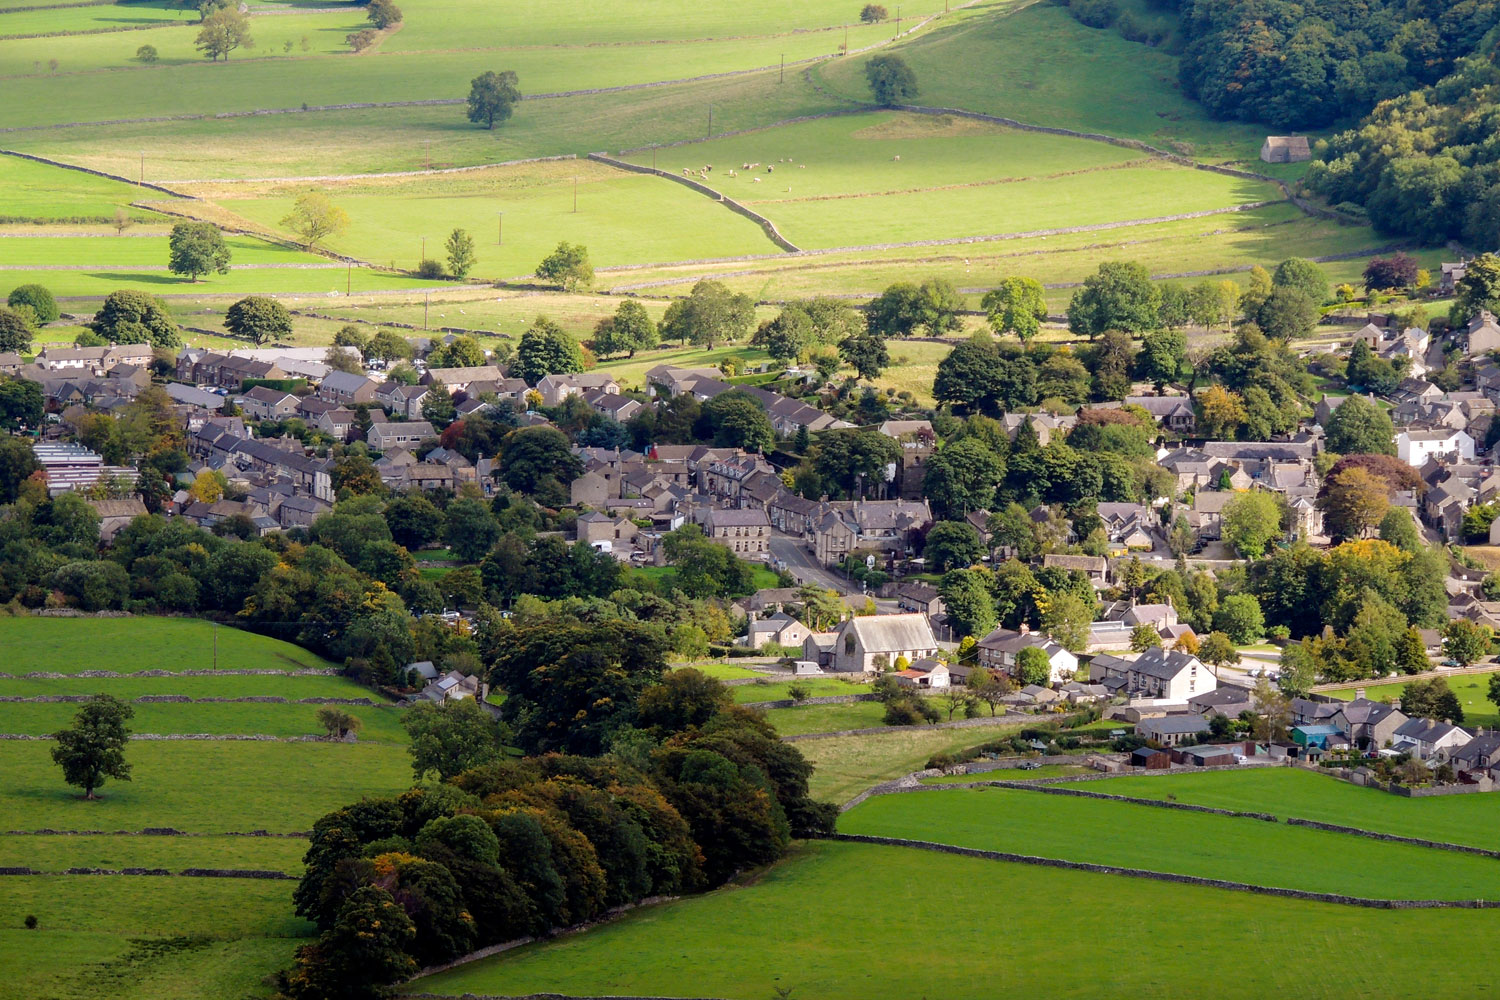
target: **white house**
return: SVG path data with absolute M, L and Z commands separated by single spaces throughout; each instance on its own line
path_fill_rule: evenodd
M 1472 461 L 1475 457 L 1475 441 L 1466 431 L 1443 428 L 1415 430 L 1402 430 L 1396 434 L 1397 455 L 1400 460 L 1419 469 L 1434 457 Z
M 1391 748 L 1398 750 L 1408 750 L 1424 760 L 1436 757 L 1465 745 L 1474 738 L 1470 733 L 1446 721 L 1418 717 L 1409 719 L 1395 730 Z
M 1029 647 L 1039 647 L 1047 655 L 1050 665 L 1049 683 L 1058 683 L 1072 678 L 1077 673 L 1078 661 L 1076 656 L 1049 636 L 1041 633 L 1033 633 L 1023 624 L 1020 631 L 997 628 L 979 641 L 976 648 L 978 661 L 982 667 L 1001 670 L 1014 675 L 1020 650 Z
M 946 664 L 937 663 L 929 669 L 909 668 L 898 672 L 894 675 L 902 686 L 935 689 L 945 689 L 951 686 L 951 674 Z
M 871 672 L 895 665 L 897 660 L 903 657 L 910 663 L 922 658 L 936 656 L 939 645 L 924 614 L 901 614 L 854 617 L 843 622 L 834 633 L 831 665 L 834 670 L 845 672 Z M 876 663 L 878 657 L 884 657 L 884 665 Z
M 1182 651 L 1153 647 L 1133 659 L 1107 654 L 1096 655 L 1090 665 L 1090 680 L 1102 683 L 1113 694 L 1129 697 L 1181 702 L 1217 689 L 1217 679 L 1213 671 L 1196 657 Z

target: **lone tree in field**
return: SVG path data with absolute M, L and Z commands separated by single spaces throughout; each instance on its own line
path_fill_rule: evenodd
M 317 720 L 330 738 L 342 739 L 358 730 L 362 724 L 359 718 L 340 708 L 333 706 L 324 706 L 317 711 Z
M 886 20 L 888 16 L 888 11 L 886 7 L 882 5 L 871 3 L 863 6 L 860 13 L 860 19 L 862 23 L 869 24 L 876 23 Z
M 128 741 L 127 721 L 133 716 L 133 707 L 114 697 L 100 693 L 84 705 L 75 716 L 73 726 L 53 734 L 56 745 L 52 750 L 52 759 L 62 768 L 66 783 L 83 788 L 87 799 L 95 800 L 94 790 L 102 786 L 107 777 L 129 782 L 131 766 L 124 761 L 124 749 Z
M 1044 286 L 1034 278 L 1022 277 L 1010 277 L 984 295 L 981 304 L 986 313 L 988 324 L 998 334 L 1013 333 L 1024 343 L 1029 344 L 1039 331 L 1041 320 L 1046 319 L 1047 311 Z
M 901 57 L 887 54 L 874 57 L 865 63 L 866 75 L 876 103 L 882 106 L 893 106 L 905 103 L 917 96 L 918 92 L 915 74 Z
M 383 30 L 400 23 L 403 19 L 402 10 L 391 0 L 370 0 L 367 9 L 367 18 L 376 30 Z
M 169 269 L 172 273 L 188 276 L 194 283 L 202 276 L 210 273 L 227 274 L 230 268 L 231 254 L 218 227 L 207 222 L 184 222 L 175 224 L 169 237 Z
M 13 308 L 23 305 L 29 306 L 34 313 L 38 324 L 47 324 L 57 321 L 60 317 L 60 311 L 50 290 L 43 285 L 32 283 L 19 286 L 10 292 L 6 304 Z
M 445 244 L 449 271 L 458 278 L 464 278 L 476 263 L 476 246 L 473 237 L 464 229 L 458 228 L 452 231 Z
M 575 245 L 562 241 L 536 268 L 537 277 L 556 283 L 569 292 L 587 286 L 593 282 L 594 271 L 588 257 L 587 248 L 580 244 Z
M 302 240 L 305 246 L 310 249 L 329 236 L 335 235 L 347 227 L 349 220 L 347 213 L 341 208 L 333 204 L 327 196 L 317 192 L 309 192 L 298 196 L 290 213 L 280 221 L 280 225 L 297 234 Z
M 158 61 L 158 51 L 154 45 L 146 44 L 138 47 L 136 54 L 137 60 L 143 63 L 150 64 Z
M 254 41 L 250 33 L 248 19 L 236 9 L 226 7 L 209 14 L 203 21 L 195 45 L 206 57 L 216 61 L 221 57 L 227 61 L 230 52 L 241 47 L 248 49 L 254 47 Z
M 522 98 L 518 88 L 518 77 L 514 71 L 507 70 L 502 72 L 488 71 L 473 80 L 467 100 L 469 121 L 484 125 L 492 130 L 497 123 L 502 123 L 512 116 L 514 105 Z
M 232 334 L 249 339 L 258 346 L 268 340 L 290 337 L 292 329 L 291 315 L 282 304 L 267 296 L 250 296 L 233 303 L 227 311 L 224 326 Z

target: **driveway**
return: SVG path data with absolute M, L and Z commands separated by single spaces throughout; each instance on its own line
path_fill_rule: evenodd
M 768 547 L 773 558 L 786 567 L 799 584 L 810 583 L 834 590 L 841 594 L 859 593 L 858 588 L 851 587 L 850 582 L 819 564 L 805 546 L 800 536 L 794 536 L 773 532 L 769 540 Z

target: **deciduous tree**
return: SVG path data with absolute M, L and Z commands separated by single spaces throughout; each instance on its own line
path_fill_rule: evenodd
M 131 780 L 131 765 L 125 761 L 124 754 L 130 732 L 126 724 L 133 716 L 133 707 L 111 695 L 99 694 L 84 704 L 74 717 L 73 725 L 52 734 L 56 743 L 51 752 L 52 760 L 62 768 L 67 783 L 84 789 L 86 799 L 96 799 L 95 790 L 103 785 L 107 777 L 126 782 Z
M 462 228 L 456 228 L 450 234 L 445 243 L 449 271 L 458 278 L 465 278 L 476 262 L 476 245 L 472 235 Z M 374 3 L 388 3 L 390 0 L 372 0 L 372 8 Z
M 280 221 L 280 225 L 298 235 L 306 247 L 313 248 L 327 238 L 342 232 L 349 225 L 349 217 L 345 211 L 320 192 L 313 191 L 302 194 L 295 199 L 292 210 Z
M 877 104 L 887 107 L 908 103 L 918 95 L 917 81 L 914 73 L 904 59 L 897 55 L 883 53 L 865 61 L 865 72 L 873 96 Z
M 497 123 L 502 123 L 511 117 L 515 106 L 522 98 L 518 86 L 518 76 L 513 70 L 499 71 L 488 71 L 473 79 L 467 101 L 468 120 L 492 130 Z
M 227 311 L 224 323 L 226 329 L 232 334 L 249 339 L 257 345 L 272 340 L 290 337 L 292 330 L 292 318 L 286 307 L 276 300 L 266 296 L 249 296 L 232 304 Z
M 194 45 L 207 57 L 215 61 L 222 57 L 227 61 L 230 52 L 237 48 L 253 48 L 255 44 L 250 29 L 248 18 L 234 7 L 223 7 L 206 16 L 203 20 Z
M 499 760 L 504 754 L 503 729 L 473 698 L 440 703 L 420 703 L 405 713 L 400 721 L 411 739 L 409 747 L 414 779 L 420 781 L 431 774 L 445 781 L 467 770 Z
M 981 303 L 989 324 L 996 334 L 1014 333 L 1023 343 L 1029 344 L 1039 331 L 1041 321 L 1047 318 L 1047 307 L 1044 288 L 1037 279 L 1025 277 L 1010 277 L 984 295 Z

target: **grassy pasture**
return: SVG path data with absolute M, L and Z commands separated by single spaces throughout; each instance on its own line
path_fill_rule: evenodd
M 312 697 L 347 698 L 366 697 L 378 702 L 379 696 L 343 677 L 297 676 L 212 675 L 198 676 L 94 678 L 71 676 L 59 678 L 0 678 L 0 695 L 91 695 L 103 689 L 120 698 L 130 699 L 144 695 L 178 694 L 196 698 L 212 697 L 277 696 L 293 699 Z
M 657 166 L 714 164 L 707 182 L 772 219 L 789 239 L 800 246 L 818 248 L 1026 231 L 1143 218 L 1277 199 L 1281 193 L 1268 184 L 1182 168 L 1117 147 L 1083 140 L 1011 130 L 958 118 L 932 118 L 884 113 L 823 119 L 673 149 L 665 163 L 658 153 Z M 758 161 L 766 166 L 754 171 L 737 171 L 741 164 Z M 650 162 L 650 156 L 635 155 L 635 162 Z
M 141 193 L 136 186 L 77 171 L 67 170 L 15 156 L 0 156 L 0 186 L 6 193 L 0 214 L 31 219 L 72 218 L 112 219 L 116 209 L 135 199 Z M 138 217 L 161 218 L 156 214 L 133 210 L 131 214 Z
M 166 0 L 133 0 L 128 3 L 26 10 L 0 10 L 0 41 L 11 40 L 12 36 L 64 32 L 131 32 L 122 37 L 127 41 L 133 37 L 137 28 L 149 25 L 177 25 L 196 24 L 199 18 L 195 9 L 170 3 Z M 42 0 L 32 0 L 27 6 L 37 6 Z M 75 41 L 53 38 L 52 43 Z
M 1450 689 L 1458 696 L 1464 712 L 1464 724 L 1471 726 L 1477 725 L 1487 728 L 1500 727 L 1500 713 L 1492 702 L 1488 700 L 1489 682 L 1495 671 L 1483 673 L 1449 676 L 1445 678 Z M 1337 698 L 1348 700 L 1354 699 L 1358 690 L 1363 689 L 1367 698 L 1379 701 L 1387 701 L 1401 697 L 1407 682 L 1399 681 L 1394 683 L 1380 684 L 1361 684 L 1347 688 L 1324 692 Z
M 706 676 L 721 680 L 747 679 L 767 676 L 761 671 L 729 663 L 711 662 L 704 663 L 684 663 L 679 665 L 674 669 L 695 669 Z
M 318 268 L 275 267 L 252 269 L 232 269 L 228 275 L 209 275 L 196 282 L 164 271 L 133 270 L 130 265 L 101 266 L 97 269 L 46 271 L 0 269 L 0 287 L 11 288 L 23 283 L 40 282 L 58 296 L 101 300 L 116 289 L 131 288 L 166 296 L 209 296 L 236 297 L 247 294 L 306 295 L 343 299 L 348 287 L 355 294 L 447 287 L 443 282 L 424 281 L 413 277 L 357 267 L 347 271 L 344 267 Z
M 854 683 L 833 677 L 806 677 L 791 681 L 773 681 L 737 686 L 731 689 L 737 703 L 748 703 L 781 700 L 790 698 L 789 689 L 794 683 L 806 688 L 809 697 L 820 697 L 850 695 L 869 693 L 869 684 Z
M 295 946 L 313 931 L 311 925 L 292 915 L 291 882 L 200 878 L 43 876 L 8 878 L 0 898 L 0 951 L 11 956 L 25 954 L 25 961 L 8 962 L 0 993 L 3 1000 L 122 998 L 129 999 L 268 996 L 262 978 L 287 963 Z M 154 954 L 134 943 L 181 937 Z M 37 930 L 22 929 L 22 918 L 29 913 L 40 918 Z
M 1127 41 L 1114 31 L 1086 28 L 1059 6 L 1037 3 L 1018 8 L 1008 0 L 996 0 L 971 7 L 944 30 L 927 33 L 902 45 L 899 52 L 914 70 L 921 88 L 920 103 L 932 106 L 955 107 L 1002 116 L 1029 123 L 1136 138 L 1158 144 L 1185 142 L 1199 156 L 1254 160 L 1265 131 L 1253 125 L 1215 122 L 1177 86 L 1177 59 L 1163 51 Z M 851 100 L 867 100 L 868 89 L 857 59 L 813 68 L 814 77 L 837 94 Z
M 215 668 L 214 648 L 217 641 L 217 669 L 269 669 L 288 670 L 333 668 L 333 664 L 303 649 L 266 637 L 189 618 L 93 618 L 67 619 L 36 617 L 0 618 L 0 645 L 5 651 L 4 672 L 17 676 L 36 671 L 67 673 L 96 669 L 126 673 L 154 669 L 174 670 Z
M 986 849 L 1240 881 L 1261 885 L 1382 898 L 1471 898 L 1496 895 L 1493 859 L 1232 817 L 1165 810 L 1137 804 L 1073 798 L 1012 789 L 988 788 L 874 797 L 839 818 L 840 832 L 900 837 Z
M 1483 976 L 1469 959 L 1470 933 L 1500 927 L 1500 916 L 1491 911 L 1369 911 L 1115 877 L 1037 868 L 870 845 L 813 843 L 752 885 L 640 910 L 585 934 L 561 937 L 417 981 L 409 990 L 441 995 L 558 992 L 574 995 L 645 994 L 760 1000 L 778 986 L 810 1000 L 917 999 L 984 1000 L 997 996 L 1093 997 L 1099 994 L 1102 970 L 1107 970 L 1109 992 L 1125 996 L 1202 989 L 1222 998 L 1322 997 L 1333 980 L 1367 995 L 1463 997 L 1482 989 Z M 941 954 L 919 951 L 916 943 L 893 944 L 889 933 L 850 933 L 869 926 L 873 914 L 914 934 L 918 928 L 941 928 Z M 1081 908 L 1097 906 L 1120 914 L 1100 933 L 1073 932 Z M 1124 927 L 1149 915 L 1164 915 L 1152 923 L 1148 962 L 1141 959 L 1147 943 Z M 1421 948 L 1391 949 L 1391 940 L 1423 940 Z M 1005 900 L 1024 900 L 1022 918 Z M 1202 938 L 1205 919 L 1213 927 L 1212 942 Z
M 318 705 L 265 703 L 210 703 L 146 703 L 133 705 L 135 713 L 129 725 L 133 732 L 156 734 L 244 734 L 286 737 L 321 735 L 324 731 L 317 721 Z M 77 703 L 14 703 L 5 705 L 1 715 L 5 732 L 44 736 L 68 725 L 80 707 Z M 403 743 L 407 740 L 400 724 L 400 710 L 392 706 L 338 706 L 361 720 L 360 741 Z M 107 678 L 96 681 L 98 691 L 114 694 Z
M 975 746 L 1012 735 L 1018 725 L 951 729 L 914 729 L 898 727 L 879 733 L 804 741 L 797 748 L 815 769 L 810 781 L 810 794 L 818 800 L 842 803 L 874 785 L 921 769 L 932 755 Z
M 766 718 L 775 727 L 778 734 L 784 736 L 881 727 L 884 723 L 885 706 L 877 702 L 861 702 L 848 704 L 812 705 L 766 710 Z M 804 749 L 808 743 L 798 745 Z
M 32 835 L 0 837 L 0 866 L 26 866 L 41 872 L 60 872 L 72 867 L 93 867 L 115 869 L 130 867 L 165 868 L 175 871 L 190 867 L 272 870 L 299 873 L 308 842 L 300 838 L 224 836 L 186 837 L 156 836 L 72 836 Z
M 1079 765 L 1044 765 L 1033 770 L 1009 769 L 1002 769 L 976 773 L 943 775 L 921 779 L 921 784 L 957 784 L 987 780 L 1025 781 L 1059 777 L 1071 777 L 1094 772 L 1091 768 Z
M 1434 839 L 1500 850 L 1500 835 L 1495 826 L 1495 800 L 1486 794 L 1410 799 L 1348 784 L 1323 775 L 1292 768 L 1251 768 L 1242 770 L 1180 775 L 1161 778 L 1127 776 L 1077 785 L 1088 790 L 1145 798 L 1163 799 L 1170 796 L 1182 802 L 1236 810 L 1266 812 L 1283 817 L 1292 816 L 1416 838 Z
M 411 786 L 410 763 L 404 747 L 381 744 L 321 744 L 249 742 L 136 742 L 127 751 L 133 767 L 132 782 L 108 782 L 99 801 L 86 802 L 77 790 L 64 784 L 50 757 L 50 741 L 0 742 L 0 766 L 8 778 L 0 791 L 0 814 L 15 818 L 8 822 L 27 828 L 132 830 L 150 826 L 171 826 L 192 832 L 223 832 L 266 828 L 278 833 L 305 830 L 322 814 L 367 794 L 383 794 Z
M 35 238 L 15 237 L 0 239 L 0 269 L 30 268 L 45 265 L 65 265 L 71 267 L 167 266 L 169 253 L 167 235 L 146 237 L 120 236 L 39 237 Z M 226 234 L 225 241 L 232 253 L 231 268 L 247 265 L 327 264 L 329 259 L 268 243 L 253 237 Z
M 296 15 L 254 19 L 251 32 L 259 31 L 259 47 L 214 64 L 191 55 L 192 29 L 176 28 L 68 38 L 65 50 L 53 39 L 0 42 L 0 72 L 13 75 L 6 88 L 15 96 L 0 115 L 2 127 L 45 125 L 63 120 L 90 122 L 132 117 L 291 108 L 371 101 L 462 99 L 477 72 L 496 64 L 517 71 L 523 93 L 547 94 L 673 80 L 777 65 L 783 53 L 788 61 L 833 55 L 843 39 L 831 32 L 695 42 L 690 44 L 611 47 L 605 60 L 594 47 L 489 47 L 403 52 L 374 49 L 356 56 L 344 47 L 344 35 L 365 25 L 361 18 L 342 12 L 326 15 Z M 848 43 L 855 48 L 882 40 L 889 28 L 851 26 Z M 167 65 L 142 66 L 132 63 L 137 45 L 157 44 Z M 309 35 L 314 52 L 281 54 L 280 43 Z M 67 58 L 56 75 L 45 73 L 45 61 L 63 50 Z M 462 123 L 461 106 L 448 110 Z
M 776 252 L 755 223 L 729 212 L 708 197 L 660 179 L 632 174 L 586 161 L 568 161 L 511 166 L 448 176 L 354 181 L 319 186 L 350 214 L 351 226 L 330 244 L 335 249 L 375 263 L 411 268 L 420 261 L 425 235 L 427 256 L 442 259 L 442 242 L 453 228 L 467 228 L 479 243 L 475 275 L 491 278 L 527 275 L 560 239 L 587 244 L 594 265 Z M 200 185 L 186 189 L 213 200 L 227 211 L 273 229 L 307 185 Z M 500 212 L 505 212 L 504 244 L 498 247 Z

